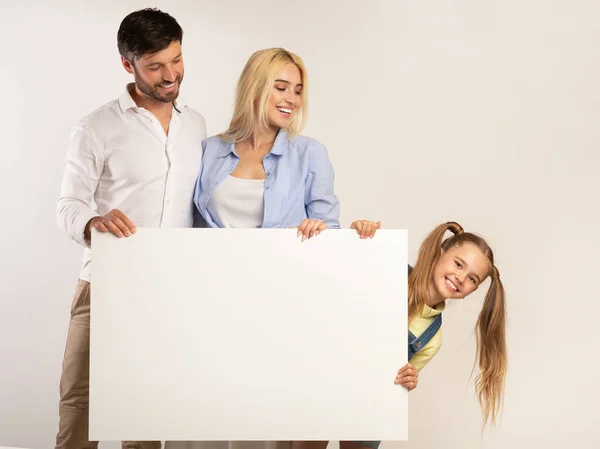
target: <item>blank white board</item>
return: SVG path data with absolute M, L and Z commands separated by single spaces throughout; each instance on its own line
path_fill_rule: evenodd
M 95 232 L 93 236 L 93 274 L 91 295 L 90 440 L 407 440 L 408 395 L 405 389 L 393 383 L 397 371 L 407 361 L 407 230 L 379 230 L 374 239 L 360 240 L 354 230 L 327 230 L 311 240 L 301 242 L 294 229 L 140 229 L 128 240 Z

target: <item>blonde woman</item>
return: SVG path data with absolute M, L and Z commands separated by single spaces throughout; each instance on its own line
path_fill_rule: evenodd
M 409 363 L 399 370 L 394 382 L 405 387 L 410 391 L 417 387 L 419 371 L 438 353 L 442 343 L 441 318 L 447 300 L 461 300 L 474 293 L 486 279 L 490 278 L 489 287 L 475 327 L 477 350 L 476 357 L 479 367 L 475 385 L 478 399 L 482 409 L 484 427 L 490 422 L 495 422 L 502 401 L 507 363 L 507 354 L 505 336 L 506 309 L 504 288 L 494 261 L 493 251 L 484 239 L 475 234 L 467 232 L 455 221 L 438 225 L 422 242 L 414 268 L 409 267 L 408 288 L 408 353 Z M 341 441 L 340 449 L 378 449 L 380 441 Z M 327 441 L 294 441 L 291 449 L 326 449 Z M 351 227 L 359 232 L 379 226 L 364 219 L 353 223 Z M 451 231 L 454 235 L 444 240 L 447 231 Z M 364 406 L 377 407 L 375 403 Z
M 255 52 L 248 60 L 239 78 L 236 92 L 234 113 L 227 131 L 203 141 L 202 169 L 197 181 L 194 202 L 207 226 L 215 228 L 298 228 L 298 235 L 302 240 L 314 237 L 326 229 L 339 229 L 340 202 L 334 192 L 334 171 L 325 146 L 313 139 L 300 135 L 307 120 L 307 93 L 308 81 L 305 66 L 300 57 L 282 48 L 271 48 Z M 288 449 L 292 442 L 271 441 L 227 442 L 166 442 L 165 449 Z
M 249 58 L 238 81 L 233 117 L 226 131 L 203 142 L 203 159 L 194 199 L 195 205 L 209 227 L 230 228 L 281 228 L 298 227 L 298 234 L 302 239 L 311 238 L 327 228 L 339 228 L 340 203 L 334 192 L 334 171 L 325 146 L 311 138 L 300 136 L 307 118 L 307 95 L 308 81 L 305 67 L 300 57 L 282 48 L 272 48 L 258 51 Z

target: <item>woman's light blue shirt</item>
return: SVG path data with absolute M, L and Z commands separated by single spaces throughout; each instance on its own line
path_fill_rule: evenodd
M 339 220 L 340 202 L 334 192 L 334 170 L 329 158 L 326 147 L 314 139 L 302 136 L 295 137 L 289 140 L 285 130 L 280 130 L 269 153 L 264 158 L 263 163 L 266 175 L 264 195 L 264 209 L 263 228 L 285 228 L 300 225 L 305 218 L 319 219 L 327 223 L 328 228 L 340 228 Z M 203 154 L 201 171 L 197 181 L 194 197 L 194 203 L 209 227 L 223 227 L 211 205 L 211 199 L 216 189 L 224 179 L 233 172 L 240 160 L 235 151 L 235 144 L 225 141 L 218 136 L 212 136 L 202 142 Z

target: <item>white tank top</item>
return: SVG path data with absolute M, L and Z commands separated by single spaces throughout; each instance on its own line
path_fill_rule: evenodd
M 214 212 L 217 224 L 224 228 L 257 228 L 262 226 L 264 215 L 264 180 L 248 179 L 238 178 L 230 175 L 222 181 L 215 191 L 211 200 L 211 208 Z

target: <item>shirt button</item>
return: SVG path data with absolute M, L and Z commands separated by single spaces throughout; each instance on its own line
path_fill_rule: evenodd
M 269 176 L 271 175 L 271 172 L 267 172 L 266 175 Z
M 267 185 L 266 190 L 270 190 L 270 187 L 268 186 Z

